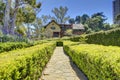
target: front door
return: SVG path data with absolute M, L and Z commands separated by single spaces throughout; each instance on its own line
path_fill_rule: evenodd
M 53 37 L 59 37 L 59 32 L 53 32 Z

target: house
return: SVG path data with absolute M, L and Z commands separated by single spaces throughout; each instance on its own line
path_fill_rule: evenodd
M 46 37 L 50 38 L 53 37 L 61 37 L 65 36 L 65 32 L 69 29 L 72 29 L 72 33 L 75 35 L 80 35 L 84 33 L 84 26 L 81 24 L 59 24 L 53 20 L 52 21 L 48 23 L 45 27 L 45 33 Z
M 73 34 L 75 35 L 79 35 L 84 33 L 85 29 L 83 25 L 81 24 L 73 24 L 72 26 Z

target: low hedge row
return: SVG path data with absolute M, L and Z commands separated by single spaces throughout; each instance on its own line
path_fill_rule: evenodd
M 79 42 L 68 41 L 63 41 L 63 45 L 64 44 L 63 46 L 69 45 L 79 45 L 81 43 Z
M 64 48 L 65 52 L 69 55 L 77 66 L 85 73 L 89 80 L 120 80 L 120 48 L 118 47 L 110 47 L 110 46 L 108 47 L 99 45 L 95 45 L 91 44 L 92 45 L 86 44 L 82 44 L 78 45 L 69 46 L 71 45 L 65 45 Z
M 0 43 L 0 53 L 4 52 L 7 51 L 5 52 L 17 49 L 25 48 L 30 47 L 35 45 L 51 42 L 46 40 L 42 40 L 40 41 L 31 41 L 27 43 L 25 42 L 10 42 Z
M 120 28 L 116 29 L 115 29 L 107 31 L 99 32 L 87 35 L 86 38 L 87 38 L 86 42 L 92 44 L 96 44 L 109 45 L 116 46 L 120 46 Z
M 31 46 L 31 45 L 24 42 L 8 42 L 4 43 L 0 43 L 0 54 L 2 52 L 14 50 L 19 48 L 23 48 Z
M 10 54 L 4 54 L 7 52 L 1 53 L 0 58 L 0 80 L 38 80 L 38 79 L 41 75 L 43 69 L 50 58 L 52 54 L 55 47 L 55 43 L 47 43 L 39 45 L 38 45 L 31 47 L 23 49 L 20 50 L 20 49 L 8 52 Z
M 70 40 L 75 42 L 79 42 L 80 38 L 80 36 L 74 36 L 70 38 Z

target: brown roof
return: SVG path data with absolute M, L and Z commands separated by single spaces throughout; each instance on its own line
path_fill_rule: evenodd
M 70 24 L 59 24 L 61 28 L 62 27 L 67 27 L 68 29 L 68 27 L 72 29 L 72 25 Z

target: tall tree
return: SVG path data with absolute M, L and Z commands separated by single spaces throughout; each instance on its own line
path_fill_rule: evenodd
M 35 22 L 36 17 L 35 13 L 31 7 L 32 6 L 28 6 L 23 9 L 24 22 L 25 23 L 26 23 L 28 28 L 26 29 L 28 29 L 27 32 L 27 37 L 30 38 L 30 33 L 31 35 L 30 30 L 31 32 L 30 24 L 31 26 L 30 22 L 31 24 L 34 20 Z
M 111 28 L 110 24 L 108 23 L 104 23 L 104 30 L 110 30 Z
M 105 14 L 104 16 L 103 12 L 96 12 L 98 13 L 94 13 L 92 16 L 92 18 L 99 16 L 103 17 L 104 18 L 105 18 Z
M 19 36 L 19 37 L 23 36 L 21 37 L 27 36 L 26 33 L 27 30 L 26 29 L 24 25 L 19 25 L 21 26 L 16 27 L 15 31 Z
M 90 28 L 94 31 L 98 31 L 105 28 L 103 28 L 103 22 L 101 25 L 101 20 L 103 19 L 99 16 L 96 17 L 92 18 L 90 18 L 86 23 L 88 24 L 89 28 Z
M 50 15 L 42 15 L 41 17 L 43 25 L 46 25 L 51 17 Z
M 24 8 L 30 6 L 31 6 L 31 9 L 35 11 L 38 7 L 39 9 L 41 4 L 39 3 L 40 4 L 36 4 L 36 0 L 15 0 L 15 1 L 14 5 L 15 3 L 13 14 L 11 25 L 12 25 L 11 28 L 10 34 L 11 33 L 13 36 L 14 34 L 14 30 L 15 28 L 17 15 L 19 8 L 23 7 Z M 33 16 L 34 16 L 34 15 L 33 14 Z
M 76 16 L 75 20 L 76 24 L 79 24 L 81 21 L 81 17 L 80 16 Z
M 5 3 L 1 0 L 0 1 L 0 25 L 3 25 L 4 11 L 5 9 Z
M 19 0 L 15 0 L 15 5 L 12 18 L 11 29 L 10 30 L 10 34 L 14 35 L 14 31 L 16 19 L 17 14 L 19 5 Z
M 104 23 L 107 19 L 105 15 L 104 16 L 103 12 L 99 12 L 94 14 L 93 13 L 92 18 L 96 18 L 99 19 L 98 25 L 99 23 L 98 27 L 99 29 L 103 29 L 104 27 Z
M 75 22 L 74 18 L 70 18 L 68 22 L 71 24 L 75 24 Z
M 87 14 L 83 14 L 81 17 L 81 23 L 84 24 L 85 24 L 88 19 L 90 18 Z
M 52 18 L 54 19 L 59 23 L 66 23 L 67 20 L 69 20 L 69 16 L 65 16 L 67 15 L 68 8 L 66 7 L 59 6 L 61 7 L 57 8 L 54 8 L 52 11 L 52 13 L 56 16 Z
M 11 0 L 7 0 L 6 3 L 6 5 L 4 17 L 4 24 L 2 32 L 3 30 L 3 34 L 8 34 L 9 32 L 9 28 L 10 24 L 9 26 L 10 20 L 10 10 L 11 4 Z
M 42 20 L 40 18 L 36 18 L 35 22 L 33 24 L 34 28 L 33 31 L 34 29 L 34 34 L 36 38 L 40 38 L 41 36 L 42 23 Z

